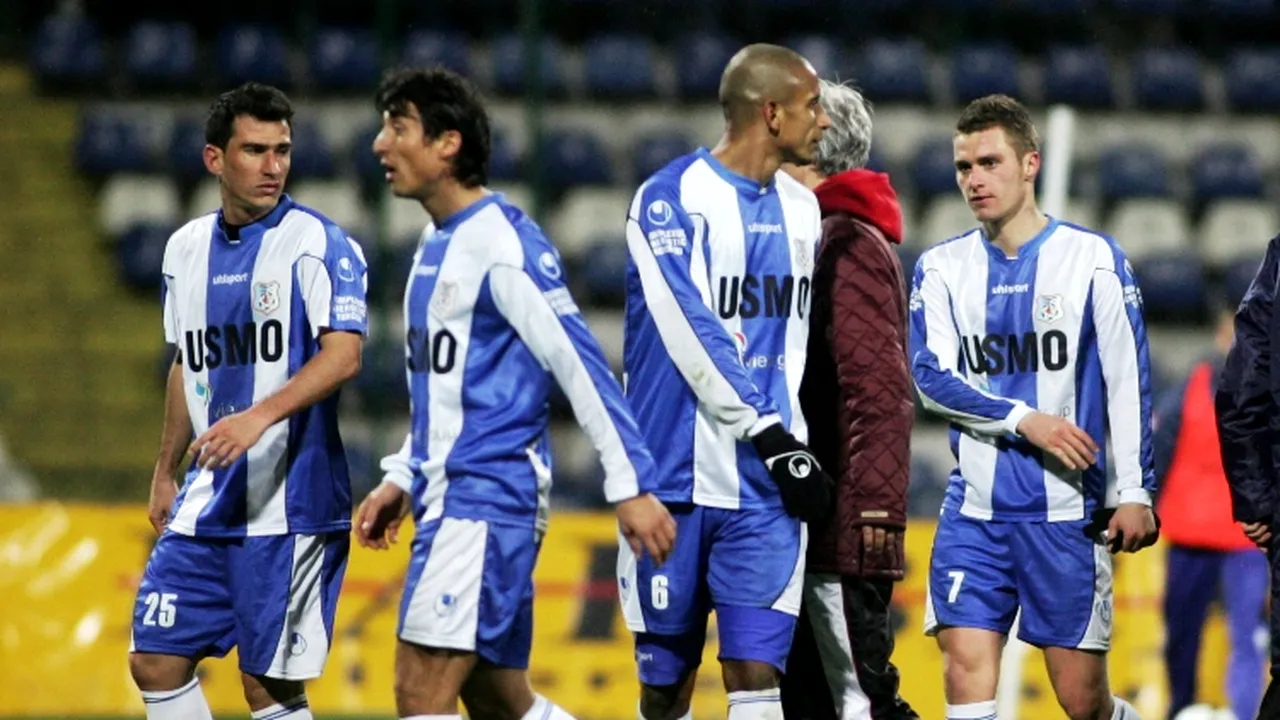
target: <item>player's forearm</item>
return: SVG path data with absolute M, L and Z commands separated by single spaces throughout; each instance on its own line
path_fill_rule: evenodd
M 947 420 L 979 434 L 994 436 L 1016 434 L 1018 423 L 1034 409 L 1020 401 L 981 392 L 947 370 L 937 367 L 922 366 L 918 364 L 912 368 L 916 384 L 925 409 L 941 416 Z
M 316 404 L 333 394 L 343 384 L 357 376 L 361 368 L 361 337 L 353 333 L 341 333 L 349 337 L 340 342 L 323 343 L 319 352 L 300 368 L 298 372 L 276 392 L 255 404 L 251 410 L 260 415 L 268 427 L 289 417 L 301 410 Z
M 179 361 L 171 365 L 166 385 L 165 406 L 160 447 L 155 469 L 156 473 L 171 477 L 176 476 L 193 434 L 193 425 L 186 406 L 184 388 L 183 368 Z

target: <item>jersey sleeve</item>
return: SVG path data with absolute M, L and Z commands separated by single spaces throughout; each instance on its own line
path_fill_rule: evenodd
M 308 254 L 302 256 L 297 265 L 297 281 L 301 290 L 313 337 L 325 330 L 347 331 L 367 335 L 367 266 L 361 247 L 336 226 L 326 225 L 322 257 Z
M 667 354 L 703 407 L 738 438 L 748 439 L 766 427 L 782 421 L 771 399 L 754 386 L 733 339 L 712 311 L 710 289 L 706 282 L 708 262 L 700 242 L 706 230 L 704 220 L 691 218 L 681 206 L 675 190 L 653 181 L 639 188 L 625 224 L 628 251 L 640 281 L 642 295 Z M 664 388 L 651 388 L 650 392 L 665 392 Z M 700 288 L 697 278 L 704 280 Z
M 412 438 L 411 434 L 407 434 L 401 447 L 397 452 L 384 457 L 380 463 L 380 467 L 383 472 L 383 481 L 393 484 L 400 488 L 407 493 L 412 493 L 413 478 L 415 473 L 411 463 Z
M 959 373 L 960 339 L 952 318 L 951 297 L 941 273 L 937 269 L 927 268 L 923 256 L 916 266 L 909 303 L 911 371 L 925 408 L 940 415 L 949 421 L 977 433 L 988 435 L 1016 434 L 1017 425 L 1032 409 L 1023 402 L 998 396 L 973 386 Z
M 177 302 L 175 288 L 175 276 L 171 258 L 173 242 L 171 238 L 164 254 L 161 281 L 161 302 L 163 329 L 165 342 L 169 344 L 178 344 L 180 339 L 177 311 Z
M 548 248 L 522 267 L 500 264 L 493 267 L 488 274 L 489 289 L 496 308 L 507 320 L 542 366 L 552 373 L 567 397 L 581 426 L 598 451 L 605 471 L 604 497 L 613 504 L 652 490 L 656 487 L 656 467 L 601 348 L 589 329 L 564 283 L 559 258 Z
M 1130 265 L 1121 252 L 1116 249 L 1115 270 L 1101 268 L 1095 272 L 1092 295 L 1095 330 L 1107 398 L 1107 414 L 1116 473 L 1116 485 L 1121 503 L 1138 502 L 1150 505 L 1156 489 L 1151 424 L 1150 364 L 1145 326 L 1141 310 L 1141 296 Z

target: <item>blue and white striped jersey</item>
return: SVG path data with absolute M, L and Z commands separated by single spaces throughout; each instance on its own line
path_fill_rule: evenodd
M 582 426 L 599 451 L 605 471 L 605 497 L 613 503 L 653 490 L 654 465 L 606 360 L 567 289 L 559 256 L 538 226 L 500 194 L 492 194 L 426 230 L 416 256 L 405 299 L 407 376 L 411 403 L 411 429 L 400 452 L 383 459 L 385 479 L 412 493 L 419 523 L 443 516 L 545 528 L 552 472 L 548 436 L 548 403 L 554 381 L 559 383 Z
M 782 171 L 767 186 L 729 171 L 707 149 L 699 149 L 659 170 L 638 189 L 627 217 L 626 236 L 629 253 L 624 353 L 625 391 L 650 447 L 663 450 L 658 455 L 659 499 L 728 509 L 782 507 L 776 488 L 748 439 L 766 426 L 780 422 L 803 443 L 808 430 L 797 398 L 806 356 L 813 261 L 821 230 L 821 217 L 815 195 Z
M 1107 502 L 1107 439 L 1109 430 L 1119 502 L 1149 501 L 1154 490 L 1148 350 L 1139 289 L 1124 253 L 1111 238 L 1054 219 L 1010 259 L 977 229 L 929 249 L 917 263 L 910 300 L 912 369 L 923 403 L 952 422 L 952 447 L 957 459 L 943 506 L 974 518 L 1005 521 L 1062 521 L 1083 519 Z M 1014 433 L 1018 422 L 1032 409 L 1067 418 L 1087 432 L 1100 446 L 1096 465 L 1084 471 L 1071 471 Z
M 366 264 L 360 248 L 341 228 L 315 211 L 295 203 L 286 195 L 269 215 L 228 235 L 218 211 L 192 220 L 170 236 L 163 262 L 163 312 L 166 341 L 177 344 L 183 367 L 186 402 L 196 436 L 222 417 L 241 411 L 276 392 L 320 350 L 319 337 L 323 330 L 366 333 Z M 214 470 L 189 469 L 169 529 L 180 534 L 206 537 L 231 537 L 336 531 L 349 528 L 351 493 L 345 454 L 337 424 L 338 393 L 269 428 L 257 444 L 230 467 Z

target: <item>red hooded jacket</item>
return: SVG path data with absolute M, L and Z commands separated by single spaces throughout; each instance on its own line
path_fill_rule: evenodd
M 886 174 L 854 169 L 830 177 L 815 189 L 823 218 L 822 240 L 815 268 L 808 358 L 799 398 L 809 427 L 809 445 L 820 463 L 837 481 L 835 513 L 824 525 L 812 526 L 807 561 L 809 571 L 898 579 L 902 578 L 902 547 L 876 558 L 862 544 L 862 527 L 868 525 L 894 529 L 905 529 L 910 437 L 914 414 L 907 354 L 907 302 L 902 268 L 893 246 L 903 241 L 902 211 Z

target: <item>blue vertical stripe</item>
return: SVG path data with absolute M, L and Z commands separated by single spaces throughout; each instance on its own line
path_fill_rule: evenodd
M 431 352 L 431 340 L 428 334 L 429 305 L 438 279 L 440 267 L 449 245 L 448 236 L 437 231 L 426 238 L 413 269 L 413 274 L 408 292 L 406 326 L 408 354 L 407 361 L 407 380 L 412 406 L 411 421 L 412 457 L 425 461 L 428 457 L 428 444 L 430 429 L 430 402 L 429 387 Z M 416 485 L 423 480 L 419 476 L 415 481 L 415 505 L 419 503 L 423 490 Z M 418 517 L 426 509 L 415 507 L 415 513 Z
M 1102 364 L 1094 315 L 1093 286 L 1091 282 L 1082 313 L 1079 342 L 1076 352 L 1076 424 L 1096 442 L 1099 448 L 1095 465 L 1089 467 L 1082 474 L 1086 510 L 1091 510 L 1095 506 L 1094 499 L 1105 497 L 1107 470 L 1107 459 L 1106 454 L 1108 398 L 1103 377 Z

